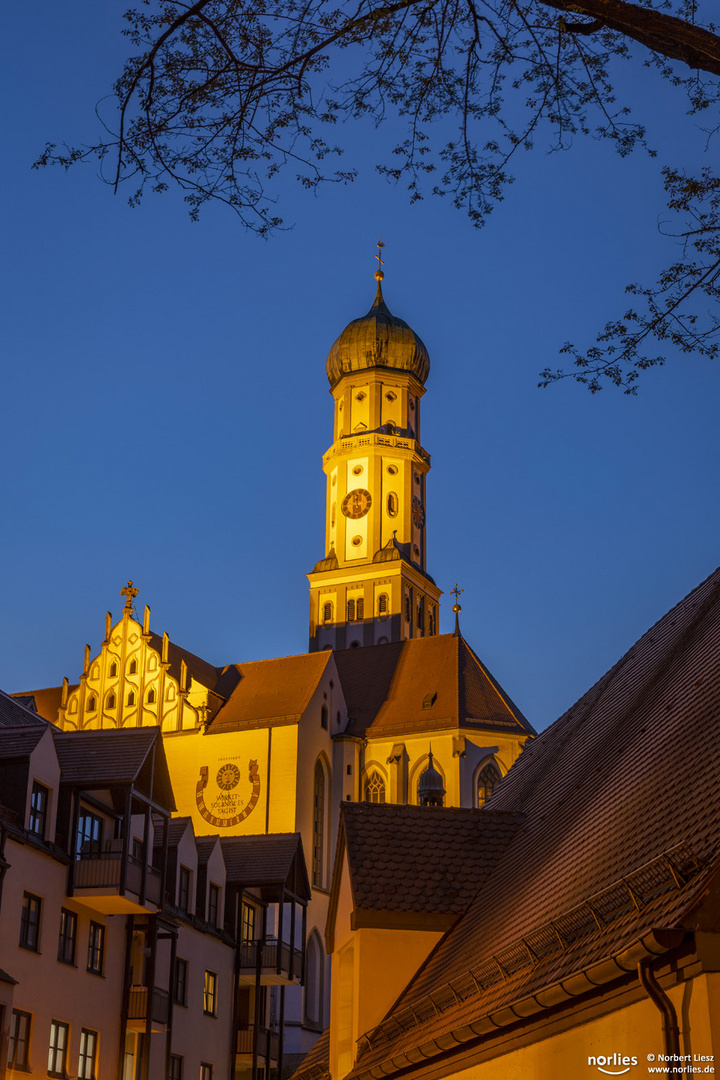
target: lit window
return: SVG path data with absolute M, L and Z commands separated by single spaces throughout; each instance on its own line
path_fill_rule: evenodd
M 58 948 L 58 954 L 57 958 L 60 962 L 73 965 L 75 961 L 75 952 L 77 929 L 77 914 L 65 909 L 61 909 Z
M 313 856 L 312 860 L 313 872 L 313 886 L 322 887 L 323 863 L 324 804 L 325 798 L 325 781 L 323 769 L 321 764 L 318 760 L 315 767 L 314 781 L 313 816 Z
M 242 944 L 248 944 L 253 942 L 255 938 L 255 908 L 250 904 L 243 902 L 242 909 L 241 940 Z
M 104 963 L 104 948 L 105 926 L 91 920 L 90 925 L 88 944 L 88 951 L 87 970 L 92 973 L 102 975 Z
M 478 807 L 482 807 L 491 797 L 495 789 L 500 782 L 501 776 L 499 769 L 492 761 L 479 772 L 477 780 L 477 803 Z
M 187 867 L 181 865 L 179 876 L 178 901 L 178 906 L 183 912 L 188 912 L 190 900 L 191 872 Z
M 182 958 L 176 957 L 174 970 L 173 987 L 173 1003 L 185 1006 L 187 1002 L 188 961 Z
M 53 1020 L 51 1024 L 47 1072 L 49 1076 L 65 1078 L 66 1072 L 69 1024 Z
M 364 797 L 365 801 L 375 803 L 385 803 L 386 799 L 386 794 L 385 783 L 375 770 L 368 777 L 365 782 Z
M 42 899 L 25 891 L 23 895 L 23 905 L 21 915 L 20 939 L 19 943 L 21 947 L 37 952 L 39 948 L 39 931 L 42 903 Z
M 96 1076 L 97 1056 L 97 1032 L 83 1028 L 81 1031 L 78 1068 L 78 1080 L 95 1080 Z
M 42 839 L 45 837 L 45 833 L 48 805 L 49 789 L 34 781 L 31 796 L 31 809 L 29 823 L 29 831 Z
M 13 1010 L 11 1017 L 9 1043 L 8 1066 L 10 1070 L 16 1069 L 29 1071 L 30 1028 L 31 1024 L 31 1014 L 20 1010 Z
M 332 602 L 324 602 L 323 609 L 323 623 L 327 624 L 332 621 L 332 615 L 333 607 Z
M 183 1059 L 180 1055 L 171 1054 L 169 1058 L 167 1076 L 167 1080 L 183 1080 Z
M 208 910 L 208 922 L 213 927 L 218 927 L 218 922 L 220 895 L 220 889 L 215 883 L 210 883 L 209 887 Z
M 81 857 L 100 853 L 102 842 L 102 818 L 88 810 L 82 809 L 78 821 L 78 828 L 76 844 L 76 856 Z
M 204 992 L 203 1005 L 204 1013 L 209 1015 L 216 1016 L 216 1011 L 217 975 L 209 970 L 205 970 Z

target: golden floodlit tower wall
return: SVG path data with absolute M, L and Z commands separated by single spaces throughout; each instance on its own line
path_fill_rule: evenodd
M 426 481 L 431 457 L 421 445 L 421 402 L 431 362 L 425 345 L 406 323 L 390 313 L 382 294 L 383 271 L 378 269 L 376 300 L 367 315 L 350 323 L 331 348 L 326 366 L 334 403 L 334 441 L 322 460 L 326 481 L 325 555 L 310 572 L 310 651 L 349 648 L 438 634 L 438 604 L 441 593 L 426 570 Z

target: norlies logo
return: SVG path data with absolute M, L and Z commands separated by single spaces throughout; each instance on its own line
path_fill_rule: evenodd
M 638 1064 L 638 1060 L 636 1056 L 631 1056 L 615 1053 L 608 1056 L 604 1055 L 594 1056 L 588 1056 L 588 1066 L 593 1066 L 597 1068 L 599 1072 L 612 1076 L 618 1076 L 623 1075 L 629 1072 L 630 1068 Z

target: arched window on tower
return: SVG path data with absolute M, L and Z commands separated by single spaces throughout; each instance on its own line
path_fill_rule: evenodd
M 387 497 L 387 512 L 389 517 L 396 517 L 398 510 L 398 497 L 394 492 L 390 492 Z
M 494 762 L 490 762 L 478 773 L 477 780 L 477 806 L 482 807 L 491 797 L 495 789 L 502 779 L 501 774 L 497 766 Z
M 424 597 L 421 596 L 418 601 L 417 614 L 417 623 L 418 629 L 422 630 L 424 628 L 424 624 L 425 604 Z
M 366 779 L 364 787 L 364 801 L 375 803 L 385 803 L 386 799 L 386 790 L 384 781 L 376 771 L 372 771 Z
M 357 610 L 357 620 L 359 621 L 363 620 L 364 616 L 364 599 L 361 597 L 357 599 L 356 612 Z
M 388 595 L 385 593 L 381 593 L 378 598 L 378 614 L 380 618 L 387 617 L 388 611 Z
M 347 621 L 354 621 L 356 617 L 356 600 L 352 598 L 347 600 Z
M 323 605 L 323 623 L 327 624 L 332 622 L 333 609 L 333 605 L 331 601 L 326 601 Z
M 315 766 L 313 796 L 313 842 L 312 865 L 312 884 L 317 887 L 323 887 L 323 859 L 324 825 L 325 785 L 324 771 L 321 763 L 318 759 Z

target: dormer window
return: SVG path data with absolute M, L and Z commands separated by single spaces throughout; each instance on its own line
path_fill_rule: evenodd
M 49 789 L 34 781 L 31 796 L 31 806 L 29 824 L 29 831 L 41 839 L 45 838 L 46 825 L 49 800 Z

